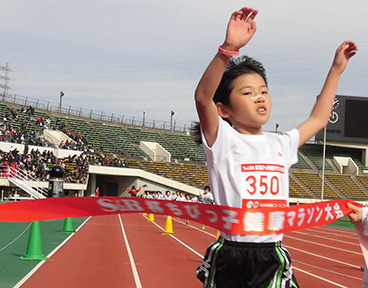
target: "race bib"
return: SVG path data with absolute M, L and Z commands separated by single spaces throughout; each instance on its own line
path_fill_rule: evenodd
M 285 192 L 283 186 L 283 179 L 285 171 L 285 167 L 277 164 L 270 164 L 259 163 L 255 164 L 241 164 L 241 190 L 243 201 L 243 206 L 249 209 L 253 208 L 280 207 L 287 207 L 287 202 Z

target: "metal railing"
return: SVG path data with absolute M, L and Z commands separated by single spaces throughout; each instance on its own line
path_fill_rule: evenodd
M 0 166 L 0 177 L 6 178 L 11 182 L 28 193 L 35 198 L 45 198 L 48 193 L 48 188 L 46 188 L 41 185 L 41 181 L 19 169 L 9 166 Z
M 113 113 L 109 114 L 102 111 L 96 111 L 92 109 L 86 109 L 82 108 L 76 109 L 70 105 L 67 107 L 61 107 L 58 105 L 38 99 L 34 99 L 26 96 L 21 96 L 16 94 L 4 93 L 0 96 L 0 100 L 3 102 L 25 106 L 31 106 L 39 110 L 49 111 L 57 113 L 85 118 L 93 120 L 121 124 L 136 126 L 168 131 L 183 132 L 189 132 L 194 123 L 186 124 L 177 123 L 176 120 L 172 121 L 158 121 L 152 120 L 152 122 L 146 121 L 144 116 L 141 118 L 137 117 L 127 118 L 125 115 L 117 116 Z

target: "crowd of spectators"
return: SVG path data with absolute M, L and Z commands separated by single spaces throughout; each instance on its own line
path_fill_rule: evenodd
M 9 153 L 1 150 L 0 151 L 0 160 L 1 172 L 0 176 L 5 177 L 12 176 L 16 177 L 17 173 L 15 171 L 19 170 L 22 174 L 40 181 L 48 181 L 50 176 L 49 172 L 54 165 L 59 165 L 64 168 L 64 181 L 68 183 L 81 183 L 85 184 L 87 179 L 88 167 L 87 157 L 83 153 L 79 156 L 75 155 L 71 157 L 63 158 L 59 159 L 54 155 L 52 151 L 45 151 L 42 153 L 38 150 L 33 149 L 28 153 L 24 154 L 19 152 L 16 148 L 11 148 Z
M 6 108 L 3 119 L 0 118 L 0 141 L 25 145 L 24 151 L 20 151 L 12 147 L 9 152 L 0 150 L 0 171 L 2 177 L 9 176 L 9 167 L 20 170 L 25 174 L 41 181 L 49 181 L 49 171 L 53 165 L 59 165 L 64 168 L 64 181 L 68 183 L 86 183 L 89 165 L 94 165 L 116 167 L 129 167 L 129 163 L 126 159 L 120 158 L 111 158 L 105 155 L 102 148 L 96 149 L 90 144 L 84 136 L 79 135 L 70 129 L 58 118 L 54 119 L 48 116 L 45 119 L 37 115 L 33 106 L 22 106 L 20 109 Z M 53 146 L 42 135 L 44 129 L 49 129 L 58 130 L 68 136 L 71 140 L 62 141 L 57 148 L 78 151 L 83 151 L 79 156 L 76 155 L 58 159 L 51 151 L 47 151 L 41 152 L 36 149 L 29 150 L 30 145 L 34 146 L 49 147 Z
M 8 109 L 5 114 L 4 118 L 0 122 L 0 141 L 3 141 L 13 143 L 32 145 L 39 146 L 49 146 L 50 144 L 41 137 L 40 129 L 27 129 L 27 121 L 22 121 L 19 128 L 15 127 L 19 125 L 13 125 L 13 122 L 17 124 L 20 120 L 18 113 L 24 111 L 29 114 L 30 120 L 36 122 L 38 121 L 32 117 L 34 110 L 31 106 L 26 110 L 22 107 L 19 111 L 12 108 Z

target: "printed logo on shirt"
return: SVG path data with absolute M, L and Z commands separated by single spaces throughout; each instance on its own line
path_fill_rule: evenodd
M 267 200 L 261 199 L 251 200 L 247 199 L 243 199 L 243 203 L 242 207 L 245 208 L 249 209 L 268 208 L 275 208 L 288 207 L 287 202 L 286 200 L 278 199 Z

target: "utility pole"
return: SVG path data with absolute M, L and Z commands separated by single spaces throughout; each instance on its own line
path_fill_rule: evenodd
M 5 66 L 0 66 L 0 71 L 4 71 L 5 73 L 5 75 L 0 75 L 0 79 L 3 80 L 4 80 L 4 84 L 0 84 L 0 88 L 3 88 L 3 101 L 8 94 L 8 90 L 11 88 L 8 85 L 8 84 L 11 79 L 9 77 L 9 72 L 13 72 L 9 69 L 8 63 L 7 62 Z

